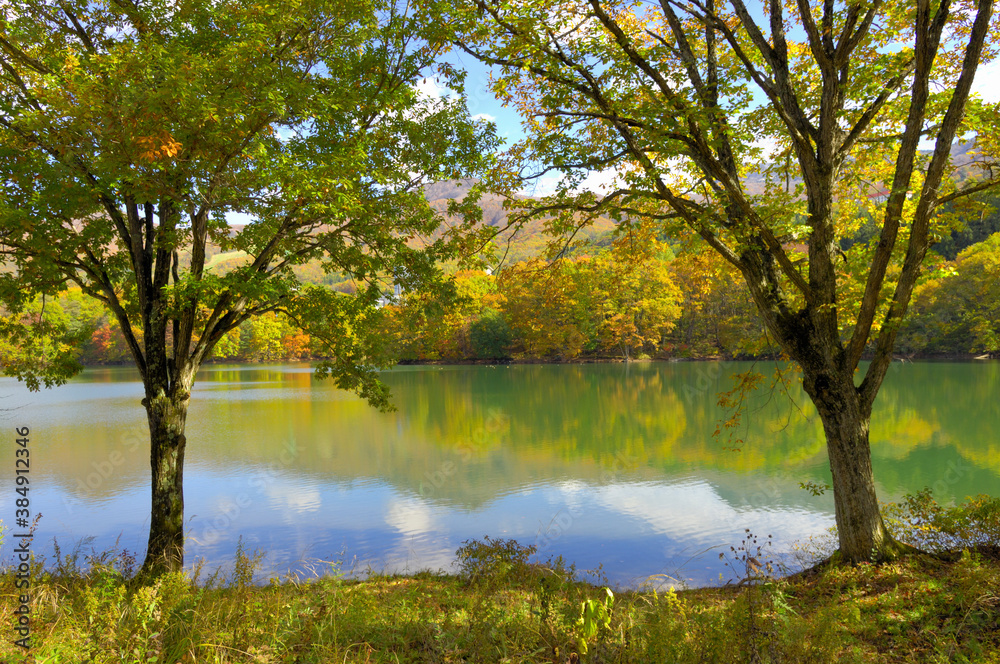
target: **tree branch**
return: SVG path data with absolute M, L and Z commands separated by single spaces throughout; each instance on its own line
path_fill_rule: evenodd
M 904 263 L 894 291 L 893 298 L 880 331 L 873 360 L 859 389 L 862 397 L 869 411 L 891 361 L 891 350 L 898 332 L 898 327 L 906 313 L 929 243 L 929 226 L 932 213 L 938 198 L 937 191 L 950 158 L 951 147 L 958 129 L 980 60 L 992 17 L 993 0 L 982 0 L 979 5 L 966 48 L 961 72 L 942 122 L 942 127 L 938 136 L 915 213 Z M 947 0 L 944 0 L 935 17 L 943 25 L 945 19 L 939 15 L 947 10 Z
M 892 186 L 886 208 L 882 230 L 869 273 L 856 323 L 847 348 L 847 362 L 852 369 L 857 367 L 871 331 L 878 303 L 878 298 L 897 238 L 903 208 L 912 175 L 926 107 L 929 96 L 929 82 L 932 64 L 940 42 L 940 38 L 948 13 L 948 0 L 944 0 L 935 17 L 931 21 L 929 1 L 921 0 L 918 4 L 915 44 L 915 65 L 910 106 L 903 137 L 898 153 Z

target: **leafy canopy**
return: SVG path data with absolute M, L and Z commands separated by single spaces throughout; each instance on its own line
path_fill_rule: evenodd
M 495 67 L 494 91 L 521 110 L 527 137 L 509 152 L 512 163 L 534 165 L 534 177 L 559 177 L 556 193 L 532 211 L 560 217 L 555 229 L 573 232 L 583 212 L 614 215 L 626 229 L 676 232 L 680 227 L 693 231 L 742 273 L 770 331 L 792 358 L 817 371 L 851 375 L 873 338 L 876 357 L 863 388 L 863 400 L 870 405 L 884 376 L 894 341 L 928 248 L 944 230 L 934 215 L 938 206 L 994 185 L 1000 110 L 969 93 L 979 65 L 996 57 L 1000 33 L 991 0 L 876 0 L 772 1 L 759 6 L 739 0 L 665 0 L 656 4 L 634 0 L 535 0 L 513 3 L 473 0 L 452 12 L 453 41 L 462 50 Z M 878 229 L 870 241 L 843 250 L 840 240 L 854 236 L 866 218 L 875 218 Z M 600 194 L 579 189 L 584 178 L 596 171 L 613 176 L 613 182 Z M 956 140 L 974 140 L 975 165 L 958 169 L 966 155 Z
M 40 315 L 28 315 L 33 302 L 74 285 L 112 310 L 147 385 L 164 367 L 173 382 L 191 383 L 193 373 L 226 334 L 253 316 L 279 310 L 294 319 L 331 358 L 320 370 L 383 406 L 387 401 L 372 369 L 389 361 L 379 340 L 368 332 L 378 314 L 374 306 L 388 279 L 407 287 L 442 282 L 434 264 L 455 247 L 449 236 L 424 243 L 442 220 L 423 200 L 422 183 L 477 174 L 496 144 L 489 126 L 469 120 L 463 99 L 428 98 L 414 84 L 429 71 L 439 49 L 424 37 L 429 17 L 386 0 L 290 0 L 277 3 L 234 0 L 27 0 L 3 4 L 0 13 L 0 237 L 6 268 L 0 276 L 0 295 L 7 312 L 1 332 L 20 337 L 21 345 L 54 332 Z M 61 382 L 78 369 L 64 354 L 43 350 L 33 361 L 6 365 L 33 387 Z M 292 268 L 318 258 L 324 270 L 347 275 L 359 286 L 352 296 L 300 283 Z M 249 257 L 239 267 L 221 275 L 206 268 L 206 243 Z M 231 227 L 234 214 L 249 223 Z

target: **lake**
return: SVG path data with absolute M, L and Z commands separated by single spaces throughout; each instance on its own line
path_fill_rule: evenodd
M 240 537 L 248 550 L 266 551 L 263 573 L 329 571 L 331 562 L 347 573 L 453 569 L 454 551 L 469 538 L 503 537 L 539 547 L 538 559 L 560 555 L 583 571 L 601 566 L 611 583 L 634 586 L 646 582 L 710 586 L 735 576 L 719 557 L 741 542 L 746 530 L 774 542 L 765 554 L 784 561 L 810 536 L 822 536 L 833 523 L 833 494 L 814 496 L 799 484 L 830 482 L 821 423 L 799 388 L 763 390 L 751 399 L 740 425 L 712 435 L 726 415 L 717 405 L 717 393 L 731 388 L 731 374 L 752 368 L 750 363 L 679 363 L 402 367 L 383 373 L 398 410 L 381 414 L 353 396 L 314 378 L 308 365 L 260 366 L 210 365 L 199 374 L 189 411 L 185 479 L 187 563 L 203 560 L 207 571 L 230 565 Z M 0 380 L 9 440 L 8 470 L 0 472 L 3 524 L 14 523 L 14 427 L 31 427 L 31 510 L 42 513 L 34 549 L 51 560 L 54 537 L 65 554 L 87 538 L 84 551 L 118 546 L 142 554 L 148 534 L 149 484 L 148 436 L 136 372 L 122 368 L 91 368 L 65 386 L 32 394 L 13 379 Z M 945 504 L 978 493 L 1000 494 L 1000 363 L 894 363 L 878 399 L 871 429 L 874 469 L 881 500 L 894 500 L 929 485 Z M 13 550 L 8 537 L 1 554 L 7 563 Z M 757 369 L 770 375 L 774 363 L 757 363 Z

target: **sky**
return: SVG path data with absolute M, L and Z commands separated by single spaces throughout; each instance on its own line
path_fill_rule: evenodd
M 496 122 L 500 134 L 512 142 L 524 137 L 520 127 L 520 118 L 516 110 L 502 106 L 489 89 L 489 68 L 471 56 L 457 51 L 449 54 L 448 61 L 469 73 L 466 80 L 466 90 L 470 114 L 483 116 Z M 972 90 L 988 102 L 1000 102 L 1000 59 L 979 67 Z M 428 93 L 437 94 L 447 94 L 446 90 L 430 79 L 425 79 L 419 87 Z
M 489 68 L 467 54 L 456 52 L 449 55 L 448 62 L 467 71 L 466 90 L 470 115 L 496 122 L 498 133 L 509 146 L 524 137 L 520 117 L 516 110 L 502 105 L 489 88 Z M 1000 59 L 979 67 L 974 83 L 973 92 L 979 94 L 987 102 L 1000 102 Z M 599 192 L 613 180 L 613 173 L 594 173 L 584 182 L 584 188 Z M 533 195 L 544 195 L 553 191 L 559 176 L 551 175 L 522 193 Z M 446 95 L 450 92 L 431 77 L 420 82 L 418 88 L 430 95 Z M 932 147 L 932 143 L 928 140 L 926 148 Z

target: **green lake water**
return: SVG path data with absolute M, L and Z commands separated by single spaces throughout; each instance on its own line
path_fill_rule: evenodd
M 771 557 L 793 563 L 796 547 L 811 536 L 822 536 L 833 523 L 833 495 L 813 496 L 799 484 L 830 482 L 821 424 L 799 388 L 763 390 L 751 400 L 739 425 L 712 436 L 726 414 L 716 406 L 718 393 L 731 387 L 731 374 L 751 368 L 751 363 L 679 363 L 634 364 L 401 367 L 384 374 L 398 410 L 385 414 L 313 377 L 308 365 L 260 366 L 210 365 L 199 374 L 189 414 L 185 482 L 188 563 L 204 560 L 209 570 L 230 565 L 238 541 L 267 553 L 264 573 L 323 571 L 334 561 L 346 572 L 453 569 L 454 552 L 464 540 L 491 535 L 538 546 L 540 559 L 559 554 L 582 570 L 600 567 L 613 583 L 632 586 L 649 579 L 663 583 L 714 584 L 734 576 L 718 555 L 739 544 L 747 528 L 762 539 L 772 535 Z M 0 471 L 0 492 L 10 498 L 0 509 L 5 526 L 14 524 L 14 427 L 31 427 L 31 510 L 41 513 L 35 545 L 38 554 L 52 556 L 54 537 L 64 552 L 81 543 L 101 551 L 115 544 L 142 555 L 148 533 L 149 461 L 141 387 L 133 370 L 96 367 L 59 388 L 32 394 L 11 378 L 0 381 L 11 453 L 7 472 Z M 877 402 L 871 429 L 874 470 L 881 500 L 895 500 L 929 485 L 942 503 L 981 493 L 1000 494 L 1000 363 L 894 363 Z M 760 362 L 756 367 L 770 376 L 775 365 Z M 1 555 L 10 560 L 9 537 Z

